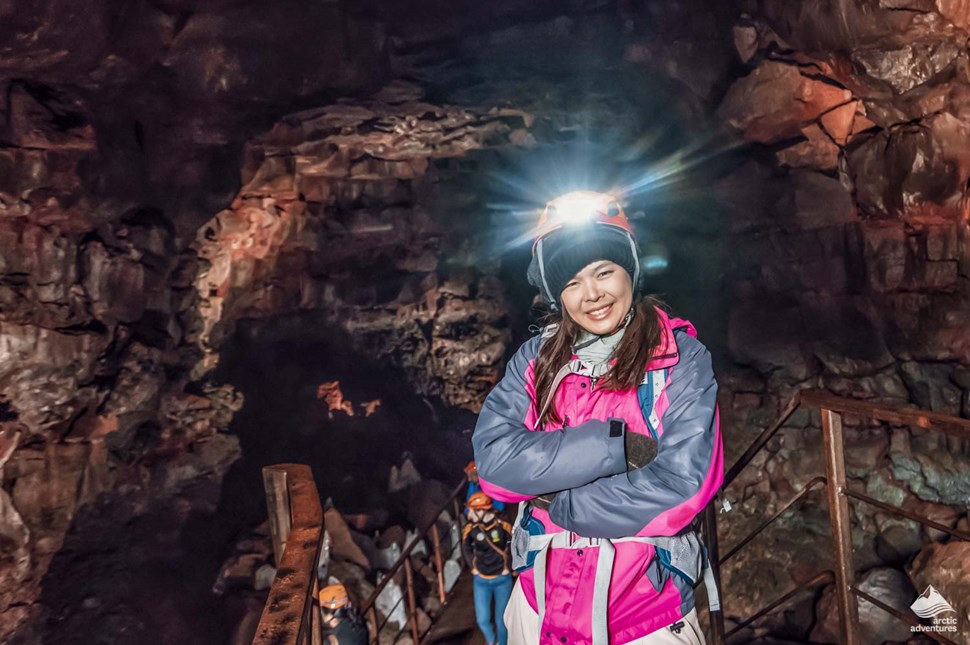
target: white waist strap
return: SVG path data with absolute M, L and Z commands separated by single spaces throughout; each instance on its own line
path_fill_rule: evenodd
M 615 555 L 615 544 L 627 542 L 645 543 L 667 548 L 670 538 L 633 537 L 611 539 L 601 538 L 574 538 L 570 532 L 563 531 L 551 534 L 529 536 L 529 551 L 538 551 L 534 564 L 534 580 L 537 602 L 540 643 L 546 607 L 546 580 L 548 560 L 548 553 L 551 548 L 563 548 L 576 549 L 600 547 L 594 582 L 592 614 L 592 645 L 609 645 L 608 620 L 608 608 L 609 592 Z M 703 575 L 711 612 L 720 610 L 719 596 L 712 569 L 705 557 Z

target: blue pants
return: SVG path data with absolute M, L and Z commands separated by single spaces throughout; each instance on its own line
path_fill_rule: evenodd
M 506 574 L 493 579 L 486 579 L 475 575 L 473 580 L 474 590 L 474 603 L 477 623 L 484 636 L 487 643 L 492 644 L 507 645 L 508 635 L 503 617 L 513 588 L 513 580 L 511 574 Z M 494 611 L 496 631 L 492 625 L 492 601 L 494 597 Z

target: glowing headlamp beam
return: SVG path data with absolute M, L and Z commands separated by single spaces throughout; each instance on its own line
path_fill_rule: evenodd
M 556 204 L 556 216 L 561 222 L 572 224 L 578 224 L 587 222 L 591 220 L 595 217 L 599 204 L 596 199 L 580 197 L 572 197 L 559 200 Z

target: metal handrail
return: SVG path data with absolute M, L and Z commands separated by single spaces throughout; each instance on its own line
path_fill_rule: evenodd
M 816 587 L 819 583 L 830 583 L 834 578 L 834 573 L 829 570 L 822 572 L 783 595 L 749 618 L 741 622 L 725 635 L 725 638 L 729 638 L 750 624 L 784 604 L 799 593 L 807 589 Z
M 252 645 L 277 645 L 286 643 L 309 644 L 319 642 L 315 627 L 314 595 L 317 583 L 316 571 L 324 528 L 323 512 L 310 467 L 298 464 L 283 464 L 264 467 L 263 472 L 277 567 L 277 572 L 257 628 Z
M 728 560 L 765 529 L 776 521 L 784 513 L 798 502 L 811 491 L 818 487 L 826 485 L 826 478 L 821 476 L 813 479 L 776 512 L 773 516 L 764 522 L 751 532 L 720 559 L 721 565 Z
M 726 473 L 723 484 L 725 490 L 749 464 L 801 405 L 820 409 L 826 458 L 826 476 L 813 479 L 778 511 L 740 541 L 723 559 L 719 559 L 716 526 L 717 516 L 713 503 L 706 508 L 704 522 L 709 554 L 716 578 L 720 582 L 720 565 L 740 550 L 815 487 L 823 485 L 827 492 L 834 553 L 837 566 L 834 572 L 843 644 L 857 645 L 858 606 L 853 596 L 860 597 L 909 624 L 911 620 L 855 587 L 848 505 L 849 498 L 873 505 L 887 512 L 916 521 L 963 540 L 970 540 L 970 534 L 950 528 L 908 510 L 882 502 L 848 488 L 845 468 L 842 414 L 866 417 L 896 425 L 914 426 L 929 430 L 942 432 L 964 439 L 970 439 L 970 420 L 918 409 L 898 407 L 839 397 L 820 390 L 801 390 L 795 394 L 775 422 L 763 430 Z M 725 634 L 723 611 L 711 611 L 711 625 L 714 642 L 719 645 L 728 637 L 785 603 L 807 586 L 819 582 L 824 575 L 832 576 L 832 572 L 824 572 L 776 600 Z M 950 643 L 945 637 L 926 632 L 935 641 Z
M 970 541 L 970 533 L 950 528 L 932 520 L 902 508 L 891 505 L 855 491 L 848 489 L 843 492 L 848 496 L 877 507 L 886 512 L 891 514 L 918 522 L 962 540 Z
M 940 414 L 919 409 L 898 407 L 883 404 L 877 405 L 863 401 L 836 396 L 822 390 L 804 389 L 796 392 L 777 420 L 757 437 L 745 452 L 732 466 L 724 476 L 723 487 L 729 486 L 740 473 L 801 405 L 827 409 L 842 414 L 846 413 L 861 416 L 867 416 L 877 420 L 900 425 L 912 425 L 930 430 L 939 430 L 970 440 L 970 420 Z
M 430 536 L 435 566 L 438 597 L 442 606 L 447 605 L 448 595 L 445 587 L 440 538 L 438 531 L 438 521 L 445 512 L 451 510 L 454 516 L 453 521 L 458 524 L 459 534 L 464 515 L 461 511 L 461 503 L 468 483 L 463 479 L 451 492 L 446 502 L 439 507 L 433 518 L 405 547 L 400 557 L 388 571 L 367 600 L 361 606 L 360 613 L 369 619 L 371 631 L 370 643 L 379 642 L 381 629 L 388 623 L 389 615 L 378 625 L 376 603 L 381 593 L 403 568 L 405 573 L 406 588 L 401 600 L 407 599 L 408 609 L 408 619 L 413 643 L 420 643 L 434 624 L 433 620 L 427 630 L 420 634 L 417 623 L 417 602 L 414 594 L 413 573 L 410 557 L 411 553 L 425 538 Z M 404 632 L 408 625 L 404 625 L 392 641 L 397 642 L 399 636 Z M 465 563 L 459 558 L 460 565 L 465 569 Z M 395 608 L 402 602 L 397 601 Z M 457 544 L 451 548 L 460 548 Z
M 324 515 L 310 467 L 298 464 L 282 464 L 264 467 L 263 473 L 277 572 L 257 628 L 252 645 L 279 645 L 283 644 L 316 645 L 321 642 L 315 598 L 319 582 L 316 576 L 324 532 Z M 405 548 L 402 554 L 370 597 L 361 606 L 361 615 L 370 616 L 372 629 L 371 642 L 378 642 L 381 627 L 376 622 L 376 599 L 401 569 L 405 569 L 406 592 L 394 607 L 406 600 L 408 605 L 408 620 L 395 637 L 394 641 L 410 627 L 413 642 L 418 643 L 430 630 L 434 623 L 422 634 L 418 632 L 414 577 L 410 556 L 422 539 L 431 536 L 439 599 L 443 607 L 447 604 L 448 594 L 445 589 L 441 541 L 436 521 L 451 507 L 460 532 L 462 519 L 461 502 L 466 484 L 464 480 L 452 490 L 446 503 L 438 509 L 433 519 Z

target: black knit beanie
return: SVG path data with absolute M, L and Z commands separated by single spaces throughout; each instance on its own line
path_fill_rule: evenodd
M 560 296 L 565 286 L 581 269 L 598 260 L 609 260 L 624 268 L 633 280 L 636 275 L 638 259 L 627 233 L 614 227 L 601 225 L 592 225 L 579 228 L 566 226 L 551 233 L 542 238 L 542 250 L 543 270 L 549 293 L 543 284 L 537 255 L 533 255 L 527 274 L 528 282 L 538 288 L 546 301 L 558 307 L 560 303 Z M 633 284 L 634 294 L 638 285 Z

